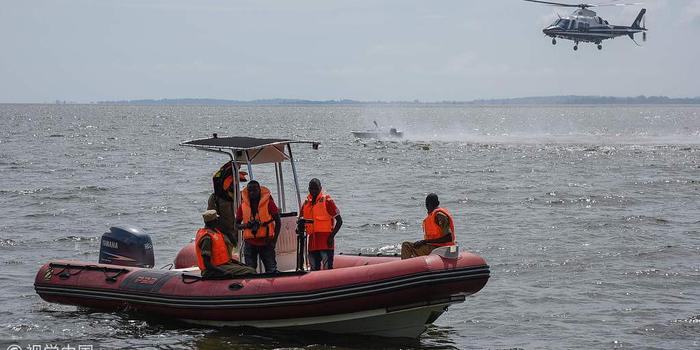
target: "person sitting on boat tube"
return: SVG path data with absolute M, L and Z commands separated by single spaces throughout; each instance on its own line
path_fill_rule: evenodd
M 256 180 L 251 180 L 247 185 L 245 189 L 241 191 L 241 202 L 236 214 L 236 222 L 239 228 L 243 229 L 243 238 L 245 242 L 243 250 L 246 264 L 256 270 L 258 257 L 261 259 L 267 273 L 274 273 L 278 272 L 277 268 L 275 248 L 281 225 L 281 221 L 278 208 L 273 200 L 269 189 L 260 185 Z
M 436 248 L 443 246 L 448 246 L 455 245 L 455 238 L 454 221 L 452 216 L 446 209 L 439 207 L 440 203 L 437 194 L 432 193 L 427 195 L 425 202 L 428 215 L 423 221 L 424 239 L 414 242 L 403 242 L 401 250 L 401 259 L 413 258 L 414 257 L 428 255 Z
M 195 247 L 198 265 L 203 279 L 218 279 L 236 276 L 246 274 L 254 274 L 255 270 L 232 259 L 231 252 L 229 248 L 230 244 L 228 237 L 221 232 L 219 216 L 215 210 L 207 210 L 202 214 L 205 226 L 197 231 L 195 242 Z
M 313 222 L 305 224 L 305 229 L 308 235 L 308 244 L 309 258 L 311 270 L 333 269 L 334 245 L 334 238 L 338 232 L 342 225 L 342 219 L 340 215 L 339 210 L 330 196 L 322 191 L 321 181 L 314 177 L 308 184 L 309 194 L 302 207 L 302 212 L 303 218 L 313 220 Z

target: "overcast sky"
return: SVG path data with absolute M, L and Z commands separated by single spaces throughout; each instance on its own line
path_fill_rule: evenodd
M 571 10 L 513 0 L 199 0 L 42 0 L 3 0 L 0 5 L 0 102 L 49 102 L 57 99 L 82 102 L 124 99 L 196 97 L 246 100 L 272 98 L 443 101 L 567 94 L 631 96 L 639 95 L 700 96 L 700 0 L 646 0 L 649 40 L 639 48 L 627 37 L 605 41 L 603 52 L 588 44 L 581 44 L 578 53 L 572 50 L 573 43 L 561 39 L 555 47 L 540 31 L 560 14 L 567 15 Z M 630 26 L 641 7 L 599 7 L 598 14 L 611 23 Z

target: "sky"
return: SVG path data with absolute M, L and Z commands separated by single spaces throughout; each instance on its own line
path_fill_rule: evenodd
M 466 101 L 478 99 L 560 95 L 653 96 L 700 97 L 700 0 L 646 0 L 643 7 L 647 8 L 648 41 L 639 47 L 627 37 L 604 41 L 602 52 L 591 44 L 582 44 L 575 53 L 571 41 L 559 40 L 555 47 L 540 31 L 560 15 L 568 15 L 572 10 L 514 0 L 85 0 L 1 0 L 0 5 L 0 103 L 29 103 L 62 100 L 80 102 L 116 100 L 176 98 L 210 98 L 248 100 L 271 98 L 380 100 L 385 101 Z M 613 24 L 630 25 L 642 6 L 597 8 L 598 15 Z

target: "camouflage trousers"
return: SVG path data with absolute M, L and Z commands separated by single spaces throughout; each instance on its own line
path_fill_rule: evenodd
M 414 245 L 414 242 L 403 242 L 401 249 L 401 259 L 406 259 L 421 256 L 428 255 L 437 247 L 429 244 L 424 244 L 417 246 Z

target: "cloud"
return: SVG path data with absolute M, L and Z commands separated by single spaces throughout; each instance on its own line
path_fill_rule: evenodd
M 690 24 L 700 20 L 700 0 L 692 0 L 688 5 L 683 8 L 680 20 L 686 24 Z
M 224 72 L 230 70 L 230 66 L 218 64 L 214 64 L 206 63 L 199 61 L 183 63 L 164 63 L 166 62 L 157 63 L 154 67 L 155 70 L 165 73 L 171 74 L 194 73 L 201 73 Z
M 478 58 L 476 54 L 472 52 L 463 52 L 449 58 L 446 63 L 444 71 L 447 73 L 464 73 L 471 72 L 475 67 L 478 61 Z

